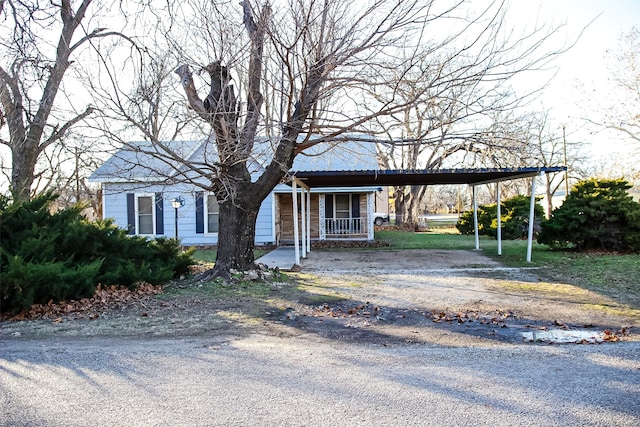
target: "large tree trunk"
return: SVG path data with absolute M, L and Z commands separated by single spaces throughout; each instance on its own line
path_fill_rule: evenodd
M 256 223 L 259 206 L 252 202 L 238 204 L 238 200 L 226 200 L 220 204 L 220 217 L 218 239 L 218 248 L 215 266 L 211 274 L 216 277 L 220 276 L 224 277 L 229 275 L 230 270 L 247 271 L 255 268 L 254 258 L 255 232 Z
M 30 200 L 32 187 L 34 180 L 34 173 L 36 165 L 38 152 L 37 150 L 29 149 L 26 142 L 22 149 L 16 149 L 12 150 L 12 164 L 11 189 L 13 198 L 15 202 L 21 202 Z
M 405 222 L 405 214 L 406 212 L 404 187 L 394 187 L 393 191 L 394 195 L 395 225 L 399 227 L 403 226 Z

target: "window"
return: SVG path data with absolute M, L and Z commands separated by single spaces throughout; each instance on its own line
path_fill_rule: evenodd
M 202 234 L 207 233 L 218 233 L 219 229 L 219 206 L 216 198 L 214 194 L 206 194 L 203 192 L 196 192 L 195 196 L 196 218 L 196 233 Z
M 359 203 L 360 199 L 359 194 L 327 194 L 325 200 L 325 217 L 333 219 L 342 219 L 359 218 L 360 214 Z
M 128 233 L 131 235 L 160 235 L 164 234 L 163 204 L 164 202 L 162 193 L 141 194 L 127 193 L 126 197 L 127 209 L 127 219 Z
M 138 227 L 137 225 L 138 234 L 147 235 L 154 234 L 154 227 L 153 196 L 149 195 L 150 196 L 137 196 L 137 217 Z
M 327 194 L 325 197 L 325 223 L 327 234 L 357 234 L 362 232 L 362 221 L 360 217 L 360 194 L 343 194 Z
M 219 230 L 219 206 L 216 197 L 212 193 L 207 196 L 206 210 L 207 226 L 207 233 L 217 233 Z

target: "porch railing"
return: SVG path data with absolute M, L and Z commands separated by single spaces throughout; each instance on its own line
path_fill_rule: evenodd
M 358 235 L 366 234 L 365 218 L 345 218 L 343 219 L 325 219 L 326 235 L 331 236 Z

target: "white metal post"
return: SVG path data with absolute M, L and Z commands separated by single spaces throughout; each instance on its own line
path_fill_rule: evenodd
M 532 242 L 534 225 L 535 215 L 535 200 L 536 180 L 537 176 L 533 176 L 532 179 L 531 191 L 530 208 L 528 235 L 527 250 L 526 261 L 531 263 L 532 255 Z
M 292 182 L 292 189 L 293 211 L 294 240 L 295 264 L 300 266 L 299 237 L 298 222 L 297 199 L 297 187 L 295 178 Z
M 309 186 L 306 189 L 307 198 L 306 205 L 306 225 L 307 231 L 306 233 L 307 243 L 306 247 L 307 251 L 307 256 L 311 251 L 311 190 Z
M 472 186 L 473 209 L 474 220 L 475 240 L 475 249 L 478 250 L 480 249 L 479 242 L 478 218 L 477 209 L 477 207 L 476 186 Z
M 307 227 L 306 220 L 307 214 L 306 209 L 306 205 L 305 188 L 301 186 L 301 226 L 302 230 L 301 237 L 301 242 L 302 252 L 301 254 L 302 258 L 306 258 L 307 252 Z
M 498 252 L 499 257 L 502 255 L 501 226 L 501 203 L 500 182 L 496 183 L 497 213 L 497 230 Z

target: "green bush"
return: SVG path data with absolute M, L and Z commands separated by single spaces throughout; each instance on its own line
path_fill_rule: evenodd
M 525 237 L 527 233 L 530 208 L 530 197 L 519 195 L 501 202 L 501 234 L 503 239 L 516 239 Z M 486 235 L 497 239 L 497 204 L 490 204 L 478 206 L 478 233 L 482 235 Z M 463 213 L 458 220 L 456 227 L 461 234 L 474 234 L 473 213 L 473 209 Z M 534 215 L 536 222 L 540 221 L 544 215 L 544 209 L 537 203 L 534 208 Z
M 87 221 L 81 214 L 82 206 L 77 206 L 51 214 L 49 207 L 56 196 L 50 193 L 20 204 L 0 203 L 0 234 L 2 238 L 0 248 L 0 302 L 2 311 L 15 311 L 27 308 L 32 304 L 67 299 L 78 299 L 92 296 L 97 285 L 120 285 L 133 288 L 143 281 L 156 285 L 165 283 L 172 278 L 185 274 L 193 263 L 193 250 L 181 253 L 178 240 L 165 238 L 150 240 L 136 236 L 128 236 L 126 231 L 115 226 L 111 220 Z
M 478 207 L 478 226 L 479 234 L 488 235 L 492 232 L 490 231 L 493 220 L 497 217 L 497 204 L 491 204 L 489 205 L 482 205 Z M 467 234 L 469 235 L 474 233 L 474 223 L 473 210 L 469 210 L 461 214 L 456 225 L 456 227 L 461 234 Z
M 576 184 L 561 207 L 553 211 L 550 219 L 542 223 L 542 230 L 537 241 L 553 248 L 574 248 L 578 250 L 598 249 L 633 252 L 640 252 L 640 204 L 634 201 L 627 191 L 631 187 L 625 180 L 597 179 L 590 179 Z

